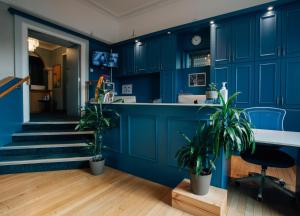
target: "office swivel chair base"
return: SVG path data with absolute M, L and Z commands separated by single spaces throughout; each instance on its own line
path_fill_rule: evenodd
M 237 186 L 241 184 L 239 183 L 246 182 L 252 182 L 250 181 L 258 182 L 259 184 L 259 190 L 257 195 L 257 199 L 258 201 L 262 201 L 263 199 L 263 191 L 265 187 L 265 185 L 269 185 L 281 191 L 286 194 L 290 197 L 294 199 L 295 197 L 294 193 L 285 188 L 283 184 L 277 181 L 274 181 L 275 177 L 269 176 L 266 175 L 266 169 L 267 168 L 263 167 L 261 173 L 262 174 L 255 173 L 254 172 L 252 176 L 251 174 L 247 177 L 245 177 L 235 180 L 235 183 Z
M 269 176 L 267 175 L 265 176 L 278 184 L 282 187 L 285 187 L 286 184 L 283 179 L 280 179 L 273 176 Z M 248 176 L 261 176 L 261 173 L 251 172 L 249 172 Z

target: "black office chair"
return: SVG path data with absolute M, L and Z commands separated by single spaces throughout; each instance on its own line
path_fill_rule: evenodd
M 263 198 L 263 193 L 264 185 L 268 184 L 276 188 L 294 198 L 294 194 L 290 191 L 285 188 L 285 184 L 283 181 L 271 176 L 266 176 L 266 171 L 268 167 L 284 168 L 288 168 L 294 166 L 295 162 L 293 158 L 286 153 L 280 150 L 280 147 L 271 145 L 256 143 L 256 148 L 255 153 L 252 154 L 250 150 L 242 153 L 241 154 L 242 159 L 250 163 L 256 164 L 261 166 L 261 173 L 249 173 L 248 177 L 241 178 L 236 180 L 235 182 L 238 186 L 241 182 L 252 181 L 260 181 L 259 190 L 257 198 L 260 202 Z M 286 113 L 286 111 L 282 109 L 266 107 L 256 107 L 252 108 L 245 109 L 246 117 L 251 123 L 254 128 L 259 129 L 279 130 L 283 130 L 283 124 Z

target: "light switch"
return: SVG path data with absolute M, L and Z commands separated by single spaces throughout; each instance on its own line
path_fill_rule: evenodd
M 127 85 L 122 85 L 122 94 L 132 94 L 132 84 L 125 84 Z

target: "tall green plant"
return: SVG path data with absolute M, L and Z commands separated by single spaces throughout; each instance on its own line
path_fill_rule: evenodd
M 200 122 L 197 129 L 195 134 L 192 139 L 188 138 L 185 134 L 181 133 L 185 140 L 186 140 L 187 144 L 181 147 L 177 152 L 175 157 L 177 158 L 177 163 L 180 168 L 188 168 L 192 174 L 198 175 L 207 175 L 211 173 L 212 169 L 216 169 L 214 164 L 216 157 L 213 151 L 212 140 L 211 127 L 206 123 Z
M 101 160 L 102 158 L 101 152 L 103 145 L 102 147 L 103 141 L 103 136 L 105 132 L 115 127 L 117 127 L 119 118 L 119 114 L 114 110 L 105 108 L 103 108 L 102 101 L 100 98 L 99 103 L 100 104 L 90 105 L 81 110 L 81 117 L 78 124 L 75 129 L 78 130 L 93 130 L 94 132 L 94 139 L 93 141 L 89 141 L 87 142 L 91 151 L 94 156 L 94 161 Z
M 228 159 L 235 151 L 242 152 L 251 149 L 253 153 L 255 150 L 255 142 L 254 135 L 249 122 L 245 117 L 244 111 L 233 107 L 233 103 L 237 97 L 241 93 L 237 92 L 229 98 L 227 102 L 225 103 L 224 99 L 220 93 L 219 94 L 221 105 L 220 107 L 211 107 L 217 111 L 210 115 L 210 119 L 212 128 L 212 133 L 214 134 L 213 145 L 213 150 L 215 155 L 219 155 L 222 149 L 224 149 L 225 154 Z

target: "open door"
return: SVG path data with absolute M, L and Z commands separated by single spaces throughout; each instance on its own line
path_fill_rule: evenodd
M 80 46 L 75 46 L 71 48 L 67 48 L 66 55 L 66 62 L 67 68 L 66 66 L 65 82 L 65 86 L 66 108 L 67 116 L 79 116 L 80 104 L 80 90 L 79 86 L 80 78 Z

